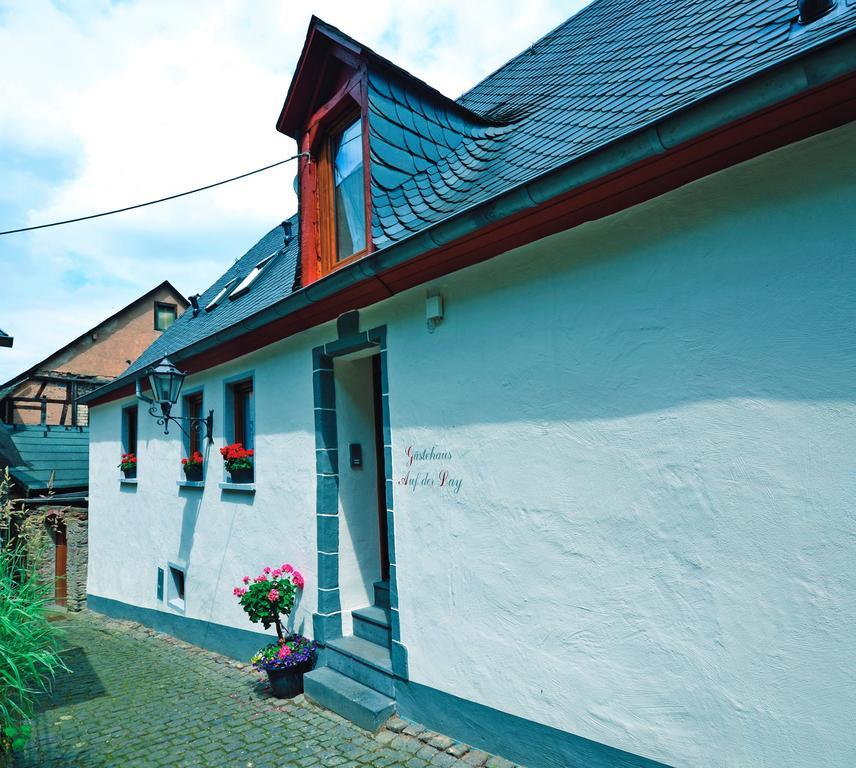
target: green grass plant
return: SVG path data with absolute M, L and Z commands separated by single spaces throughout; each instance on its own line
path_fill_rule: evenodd
M 26 743 L 30 734 L 30 723 L 35 711 L 36 695 L 49 689 L 55 671 L 66 668 L 59 654 L 59 630 L 48 620 L 45 608 L 52 600 L 53 584 L 39 579 L 34 564 L 37 560 L 33 555 L 32 545 L 23 536 L 9 537 L 10 528 L 6 527 L 5 535 L 0 542 L 0 765 L 14 751 L 21 749 Z M 0 506 L 8 518 L 10 504 L 6 490 L 8 486 L 0 477 Z

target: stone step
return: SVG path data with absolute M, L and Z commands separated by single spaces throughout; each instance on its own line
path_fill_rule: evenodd
M 304 675 L 304 695 L 314 702 L 336 713 L 368 731 L 376 732 L 381 726 L 395 711 L 395 702 L 390 698 L 349 678 L 328 667 L 320 667 Z
M 374 588 L 374 604 L 379 607 L 390 608 L 389 582 L 385 580 L 375 582 L 373 586 Z
M 387 648 L 391 646 L 390 609 L 378 606 L 369 606 L 352 611 L 353 625 L 353 631 L 356 636 Z
M 325 665 L 382 694 L 393 697 L 395 692 L 390 652 L 389 648 L 373 643 L 363 638 L 351 636 L 328 640 L 324 655 Z

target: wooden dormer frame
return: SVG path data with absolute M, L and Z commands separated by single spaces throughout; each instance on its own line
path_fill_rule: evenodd
M 336 59 L 354 69 L 355 73 L 324 103 L 310 115 L 301 134 L 299 151 L 308 153 L 310 157 L 301 157 L 299 163 L 299 190 L 302 286 L 305 286 L 345 265 L 364 257 L 374 250 L 371 235 L 371 209 L 368 119 L 365 65 L 347 51 L 335 51 L 331 58 Z M 358 115 L 361 121 L 363 163 L 366 243 L 363 249 L 340 261 L 336 260 L 336 242 L 331 138 Z

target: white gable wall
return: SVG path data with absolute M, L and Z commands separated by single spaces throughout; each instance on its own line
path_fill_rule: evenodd
M 432 335 L 424 325 L 425 286 L 361 312 L 362 329 L 386 324 L 394 478 L 425 471 L 435 485 L 395 486 L 395 543 L 401 626 L 411 681 L 666 763 L 696 766 L 850 766 L 856 745 L 852 735 L 856 619 L 854 563 L 856 466 L 856 269 L 854 128 L 846 127 L 715 175 L 628 211 L 550 238 L 433 283 L 446 299 L 446 318 Z M 315 471 L 311 348 L 336 336 L 330 324 L 194 378 L 222 424 L 222 378 L 251 369 L 256 379 L 257 492 L 251 504 L 233 500 L 209 481 L 202 496 L 176 489 L 179 453 L 141 408 L 139 485 L 133 494 L 119 491 L 119 403 L 92 409 L 90 593 L 154 608 L 154 568 L 190 542 L 187 615 L 249 629 L 230 592 L 242 574 L 289 559 L 307 574 L 307 589 L 296 621 L 309 633 L 315 598 Z M 452 456 L 408 462 L 407 448 Z M 437 487 L 444 468 L 461 490 Z
M 180 460 L 185 454 L 180 431 L 172 424 L 167 438 L 140 402 L 137 487 L 120 486 L 118 464 L 120 445 L 120 411 L 131 399 L 92 408 L 90 483 L 90 551 L 88 593 L 146 608 L 165 609 L 156 599 L 156 569 L 181 560 L 187 561 L 186 613 L 189 617 L 249 630 L 263 631 L 262 626 L 250 624 L 231 593 L 243 575 L 256 576 L 266 564 L 275 567 L 289 561 L 305 575 L 308 584 L 315 584 L 315 445 L 311 356 L 305 346 L 319 335 L 315 330 L 187 379 L 185 388 L 204 387 L 204 411 L 215 411 L 215 440 L 208 457 L 205 489 L 179 489 L 176 482 L 183 477 Z M 218 483 L 226 479 L 219 450 L 225 443 L 223 431 L 225 389 L 223 381 L 252 372 L 256 407 L 255 495 L 221 491 Z M 309 634 L 317 595 L 307 588 L 293 617 L 295 627 Z

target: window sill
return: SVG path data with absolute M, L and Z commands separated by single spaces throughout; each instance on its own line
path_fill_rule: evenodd
M 204 480 L 200 481 L 178 480 L 176 482 L 177 486 L 184 488 L 196 489 L 200 489 L 204 488 L 205 484 Z
M 245 493 L 254 494 L 256 489 L 255 487 L 255 483 L 242 483 L 220 482 L 219 487 L 220 489 L 225 491 Z
M 185 600 L 181 599 L 174 598 L 168 601 L 167 605 L 175 611 L 181 613 L 185 613 Z
M 139 483 L 137 478 L 127 478 L 121 477 L 119 480 L 121 486 L 135 486 Z

